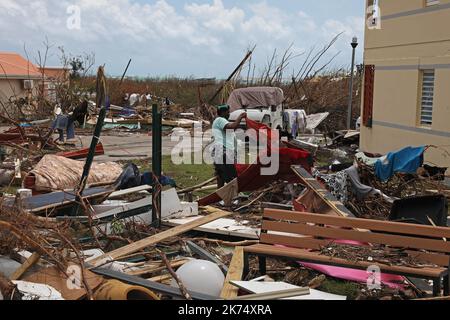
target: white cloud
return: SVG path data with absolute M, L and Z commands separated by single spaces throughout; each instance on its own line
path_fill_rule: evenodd
M 212 4 L 198 4 L 194 3 L 185 5 L 184 9 L 190 16 L 192 18 L 200 22 L 203 26 L 209 30 L 218 31 L 225 31 L 234 32 L 236 28 L 245 18 L 245 13 L 242 9 L 234 7 L 230 9 L 225 8 L 222 0 L 214 0 Z
M 356 17 L 349 17 L 343 21 L 332 19 L 326 21 L 322 28 L 323 35 L 328 37 L 332 37 L 342 32 L 344 38 L 350 39 L 354 36 L 359 36 L 361 37 L 364 31 L 364 19 Z
M 174 60 L 180 58 L 181 70 L 193 70 L 192 66 L 203 64 L 213 69 L 212 73 L 222 70 L 220 64 L 228 58 L 233 61 L 238 60 L 250 44 L 257 44 L 263 60 L 275 48 L 284 49 L 294 42 L 297 48 L 309 47 L 311 43 L 325 43 L 335 34 L 343 31 L 346 37 L 350 37 L 354 34 L 363 35 L 363 20 L 358 18 L 348 18 L 344 20 L 330 19 L 322 25 L 309 13 L 302 11 L 290 11 L 270 5 L 264 1 L 228 6 L 224 0 L 212 0 L 206 3 L 195 0 L 177 8 L 168 0 L 155 0 L 149 4 L 128 0 L 0 0 L 0 34 L 2 41 L 12 47 L 20 48 L 25 41 L 28 47 L 38 47 L 46 36 L 55 44 L 78 50 L 78 52 L 95 51 L 98 59 L 108 60 L 133 54 L 138 61 L 161 61 L 152 63 L 152 68 L 159 69 L 162 64 L 175 71 Z M 81 10 L 81 30 L 69 30 L 66 26 L 66 21 L 69 17 L 66 11 L 69 5 L 77 5 Z M 204 57 L 210 55 L 217 56 L 219 60 L 205 61 Z M 196 62 L 189 65 L 191 60 Z
M 302 11 L 298 12 L 298 20 L 299 18 L 301 23 L 300 28 L 300 30 L 307 32 L 312 32 L 316 30 L 317 28 L 316 22 L 315 22 L 313 18 L 306 13 Z

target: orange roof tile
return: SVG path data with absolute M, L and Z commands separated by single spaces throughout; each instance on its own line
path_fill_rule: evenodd
M 0 52 L 0 78 L 4 78 L 5 76 L 12 77 L 18 77 L 29 78 L 27 77 L 35 78 L 41 76 L 38 68 L 32 63 L 24 58 L 20 55 L 16 53 L 8 52 Z

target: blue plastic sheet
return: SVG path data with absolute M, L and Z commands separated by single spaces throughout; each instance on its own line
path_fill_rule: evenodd
M 384 182 L 389 180 L 396 172 L 413 174 L 416 173 L 417 169 L 423 165 L 423 154 L 425 150 L 425 145 L 420 147 L 407 147 L 401 150 L 394 152 L 389 153 L 386 157 L 378 160 L 375 164 L 375 174 L 380 180 Z

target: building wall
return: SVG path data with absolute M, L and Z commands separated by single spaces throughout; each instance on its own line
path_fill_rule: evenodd
M 12 79 L 8 80 L 4 79 L 0 79 L 0 100 L 1 98 L 4 103 L 3 99 L 5 95 L 8 99 L 9 98 L 14 95 L 21 97 L 25 96 L 26 92 L 23 88 L 23 80 L 16 80 Z
M 450 167 L 450 7 L 450 0 L 441 0 L 439 5 L 425 7 L 425 0 L 380 0 L 381 14 L 381 30 L 370 30 L 366 28 L 364 62 L 375 65 L 373 120 L 373 128 L 363 126 L 361 130 L 361 147 L 364 151 L 384 153 L 402 148 L 406 146 L 431 145 L 439 146 L 439 149 L 433 147 L 425 154 L 425 160 L 437 165 Z M 435 79 L 433 113 L 433 124 L 429 127 L 420 126 L 421 69 L 435 69 Z

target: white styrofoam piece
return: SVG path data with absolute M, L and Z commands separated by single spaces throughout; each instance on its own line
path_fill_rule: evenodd
M 11 281 L 16 285 L 18 290 L 24 295 L 22 300 L 64 300 L 60 292 L 54 288 L 48 285 L 29 282 L 23 281 Z
M 250 281 L 231 281 L 230 283 L 246 290 L 250 293 L 260 294 L 265 293 L 274 292 L 293 289 L 300 288 L 300 287 L 283 282 L 272 282 Z M 313 289 L 310 289 L 310 294 L 308 295 L 299 296 L 287 298 L 285 299 L 294 300 L 344 300 L 348 299 L 344 296 L 332 294 Z

